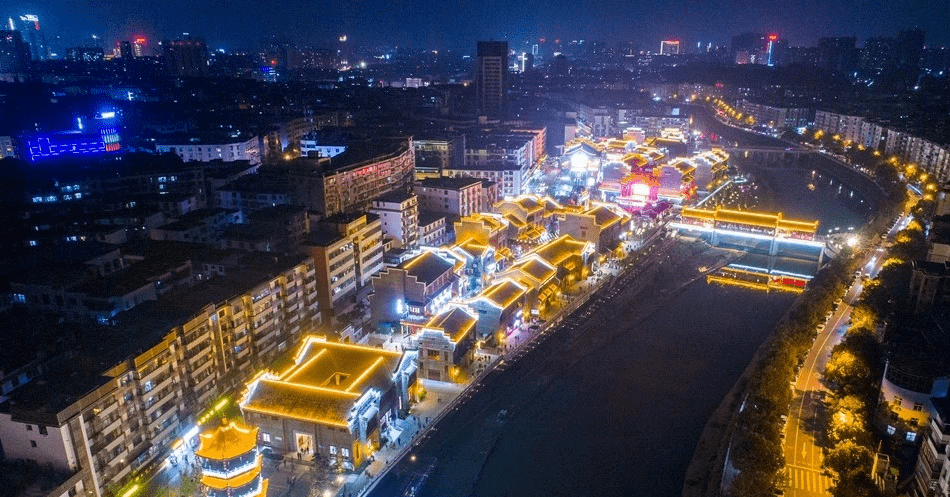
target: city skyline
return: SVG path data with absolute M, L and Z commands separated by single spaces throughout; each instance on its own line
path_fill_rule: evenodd
M 167 3 L 160 5 L 140 0 L 117 3 L 103 3 L 90 0 L 74 0 L 65 5 L 45 0 L 9 4 L 2 14 L 4 18 L 30 14 L 37 15 L 48 37 L 59 36 L 68 47 L 96 37 L 107 46 L 143 35 L 154 49 L 161 39 L 172 39 L 188 33 L 206 38 L 211 49 L 237 50 L 258 47 L 274 35 L 302 45 L 333 46 L 343 33 L 356 45 L 384 45 L 469 51 L 476 40 L 507 39 L 513 47 L 534 40 L 635 41 L 645 48 L 656 46 L 661 39 L 683 39 L 685 48 L 696 47 L 696 43 L 728 45 L 732 36 L 748 31 L 777 33 L 793 45 L 814 46 L 820 37 L 856 36 L 860 44 L 869 37 L 893 36 L 902 29 L 921 29 L 927 32 L 927 45 L 938 46 L 950 44 L 950 35 L 941 28 L 950 22 L 950 14 L 921 0 L 887 4 L 866 0 L 855 4 L 798 0 L 789 2 L 732 0 L 705 2 L 681 0 L 668 5 L 657 0 L 643 0 L 635 3 L 605 2 L 595 6 L 581 6 L 568 2 L 464 3 L 452 6 L 428 0 L 404 1 L 385 16 L 377 14 L 383 6 L 371 1 L 333 0 L 329 3 L 290 2 L 264 17 L 258 7 L 247 0 L 237 0 L 222 10 L 207 0 L 184 3 L 177 8 Z M 456 21 L 461 18 L 469 20 L 461 24 Z

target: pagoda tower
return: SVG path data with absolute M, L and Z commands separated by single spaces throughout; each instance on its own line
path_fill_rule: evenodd
M 257 448 L 258 427 L 252 428 L 236 422 L 223 419 L 221 425 L 201 434 L 199 447 L 195 452 L 202 470 L 201 484 L 206 488 L 208 497 L 263 497 L 267 495 L 268 481 L 262 477 L 262 457 Z

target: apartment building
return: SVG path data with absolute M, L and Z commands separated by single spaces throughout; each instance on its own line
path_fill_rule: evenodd
M 387 238 L 391 240 L 393 248 L 407 248 L 417 245 L 419 233 L 419 200 L 416 194 L 403 191 L 393 191 L 372 200 L 372 206 L 368 211 L 379 216 L 383 232 Z
M 516 196 L 522 193 L 528 177 L 528 167 L 522 164 L 506 161 L 498 160 L 483 163 L 479 162 L 468 165 L 443 170 L 443 175 L 450 178 L 475 178 L 488 181 L 497 185 L 497 195 L 501 197 L 508 196 Z
M 454 165 L 464 164 L 465 135 L 437 137 L 423 133 L 414 137 L 413 144 L 416 162 L 415 173 L 415 179 L 420 180 L 426 178 L 437 178 L 441 176 L 443 169 L 450 168 Z
M 439 246 L 446 243 L 446 216 L 439 213 L 434 213 L 427 211 L 420 211 L 419 218 L 419 228 L 418 241 L 420 246 Z
M 326 218 L 322 222 L 323 228 L 333 230 L 348 239 L 354 246 L 355 265 L 357 273 L 357 280 L 360 287 L 367 286 L 373 275 L 383 268 L 383 231 L 380 217 L 372 213 L 362 214 L 340 214 Z
M 950 460 L 948 460 L 948 448 L 950 448 L 950 399 L 943 397 L 933 399 L 935 414 L 930 420 L 928 432 L 920 447 L 914 475 L 914 480 L 911 495 L 915 497 L 950 497 Z
M 163 138 L 156 146 L 156 153 L 171 153 L 177 155 L 184 161 L 210 162 L 216 160 L 227 162 L 247 160 L 252 165 L 261 164 L 261 153 L 260 138 L 256 136 L 207 136 L 203 137 L 191 136 L 183 136 L 179 137 Z
M 218 398 L 250 378 L 252 371 L 275 359 L 321 322 L 316 296 L 315 268 L 311 258 L 302 255 L 282 258 L 246 253 L 220 276 L 116 316 L 112 326 L 92 327 L 38 378 L 12 392 L 0 408 L 0 440 L 7 458 L 30 460 L 69 476 L 64 482 L 70 495 L 113 496 L 117 490 L 165 456 L 177 441 L 194 435 L 195 419 L 218 402 Z
M 408 188 L 413 176 L 414 162 L 413 143 L 411 138 L 350 141 L 347 150 L 331 158 L 317 159 L 297 159 L 289 165 L 290 183 L 298 203 L 323 216 L 331 216 L 342 213 L 358 212 L 370 206 L 371 200 L 389 192 Z
M 482 204 L 483 179 L 468 177 L 439 177 L 437 178 L 427 178 L 417 182 L 413 186 L 413 190 L 419 198 L 419 206 L 422 210 L 464 217 L 479 212 L 488 210 L 491 206 Z

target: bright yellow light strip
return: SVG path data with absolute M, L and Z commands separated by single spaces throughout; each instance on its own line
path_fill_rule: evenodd
M 122 494 L 122 497 L 130 497 L 140 488 L 140 484 L 134 484 L 127 490 Z
M 303 421 L 335 426 L 345 428 L 349 428 L 348 424 L 324 419 L 297 415 L 283 411 L 256 407 L 248 405 L 244 407 L 244 409 L 250 411 L 268 415 L 276 416 Z
M 350 392 L 355 388 L 379 366 L 383 361 L 383 357 L 378 357 L 374 363 L 363 372 L 345 391 Z
M 327 348 L 323 348 L 315 355 L 302 364 L 294 367 L 289 368 L 281 377 L 282 380 L 290 381 L 313 363 L 318 359 L 325 353 L 327 352 Z
M 227 405 L 229 401 L 225 398 L 218 402 L 214 407 L 214 411 L 218 411 L 220 410 Z
M 330 341 L 324 343 L 327 348 L 336 348 L 351 349 L 376 354 L 385 354 L 393 356 L 401 356 L 401 353 L 384 349 L 359 345 L 335 342 L 329 342 Z
M 280 387 L 311 391 L 318 393 L 331 394 L 353 398 L 359 397 L 359 394 L 352 392 L 337 390 L 324 387 L 310 385 L 299 383 L 290 383 L 273 380 L 263 380 L 261 381 L 274 384 Z M 382 357 L 377 360 L 382 360 Z

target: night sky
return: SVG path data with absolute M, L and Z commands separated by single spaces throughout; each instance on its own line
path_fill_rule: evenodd
M 395 45 L 421 48 L 471 50 L 476 39 L 508 39 L 516 43 L 541 37 L 613 42 L 623 40 L 634 40 L 649 48 L 663 38 L 677 37 L 694 46 L 697 41 L 728 44 L 732 35 L 746 31 L 777 32 L 793 45 L 815 45 L 819 36 L 858 36 L 859 47 L 868 36 L 895 35 L 898 30 L 915 27 L 926 30 L 928 45 L 950 45 L 950 5 L 947 0 L 606 0 L 592 1 L 578 0 L 282 0 L 269 2 L 258 0 L 6 0 L 0 12 L 3 17 L 28 13 L 39 15 L 43 29 L 62 36 L 70 46 L 96 33 L 108 43 L 138 35 L 148 36 L 150 43 L 186 32 L 204 37 L 212 48 L 234 49 L 259 46 L 268 36 L 277 35 L 302 44 L 331 47 L 337 36 L 344 33 L 360 45 Z

